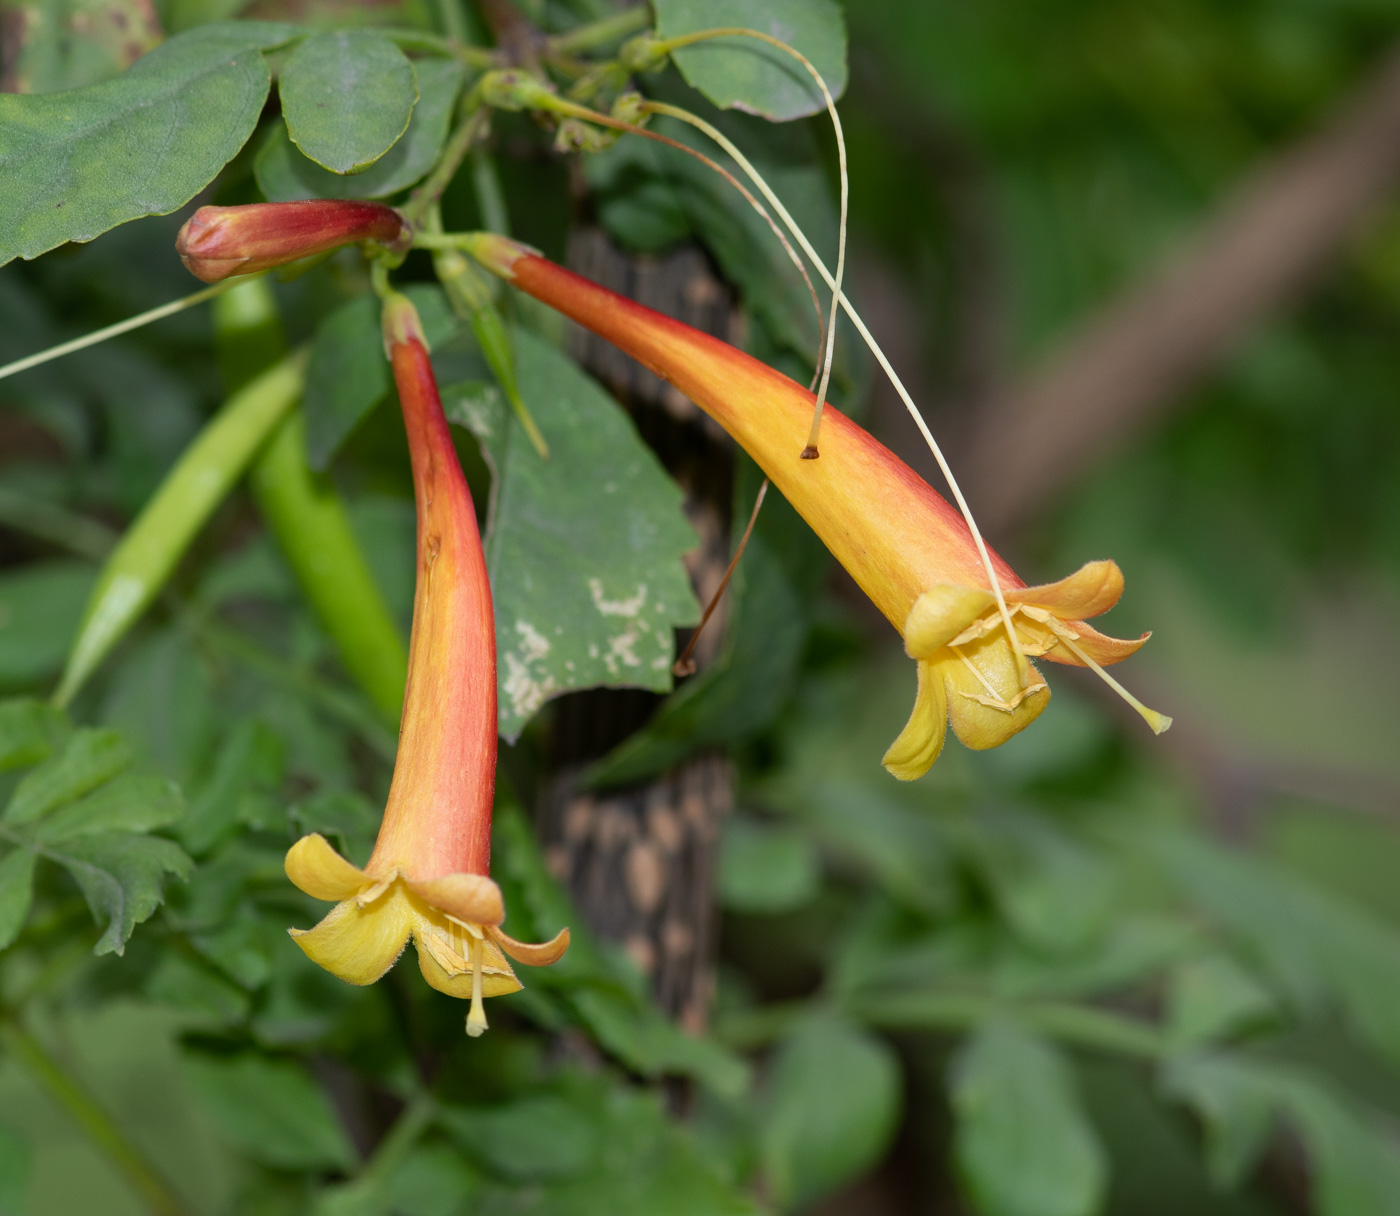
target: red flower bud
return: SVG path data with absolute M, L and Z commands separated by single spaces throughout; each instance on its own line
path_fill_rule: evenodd
M 396 248 L 405 248 L 411 237 L 409 226 L 397 211 L 381 203 L 347 200 L 310 200 L 229 207 L 202 206 L 180 230 L 175 247 L 185 265 L 197 277 L 207 283 L 268 269 L 355 242 L 371 240 Z

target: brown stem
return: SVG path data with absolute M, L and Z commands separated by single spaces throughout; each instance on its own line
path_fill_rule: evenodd
M 1023 522 L 1104 453 L 1141 430 L 1214 365 L 1260 317 L 1298 296 L 1330 262 L 1344 237 L 1390 191 L 1400 173 L 1400 48 L 1393 48 L 1354 96 L 1320 129 L 1251 174 L 1180 255 L 1089 319 L 1023 386 L 987 409 L 968 454 L 980 518 L 987 530 L 1000 531 Z

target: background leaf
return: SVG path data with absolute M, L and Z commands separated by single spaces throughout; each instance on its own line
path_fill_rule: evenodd
M 10 945 L 23 929 L 32 902 L 35 855 L 31 849 L 21 846 L 13 850 L 0 861 L 0 951 Z
M 93 949 L 95 954 L 122 953 L 135 925 L 147 919 L 162 901 L 166 874 L 188 878 L 193 863 L 174 842 L 156 837 L 116 831 L 75 839 L 58 848 L 48 848 L 45 853 L 65 867 L 81 889 L 96 920 L 107 920 L 105 931 Z
M 349 176 L 330 172 L 297 151 L 282 124 L 273 124 L 255 159 L 255 172 L 259 188 L 270 202 L 318 198 L 381 198 L 414 185 L 433 165 L 445 139 L 464 72 L 463 65 L 448 59 L 421 59 L 414 62 L 419 98 L 403 136 L 366 170 Z
M 61 668 L 98 573 L 92 563 L 63 559 L 50 559 L 0 573 L 0 688 L 21 688 L 53 675 Z
M 5 823 L 16 826 L 31 823 L 99 786 L 121 771 L 130 763 L 132 756 L 129 744 L 115 731 L 84 728 L 75 732 L 60 753 L 38 766 L 19 783 L 0 817 Z
M 773 1061 L 763 1133 L 763 1159 L 772 1193 L 783 1210 L 799 1209 L 866 1172 L 882 1158 L 898 1124 L 901 1104 L 900 1068 L 891 1047 L 854 1026 L 820 1014 L 797 1024 L 780 1042 Z
M 289 137 L 304 156 L 336 174 L 358 173 L 377 161 L 404 136 L 419 94 L 413 65 L 396 45 L 378 33 L 367 30 L 346 30 L 309 37 L 291 54 L 279 77 L 279 94 Z
M 449 387 L 443 397 L 450 418 L 475 432 L 494 471 L 486 547 L 496 611 L 501 735 L 512 740 L 546 700 L 568 690 L 600 685 L 669 690 L 674 649 L 673 627 L 698 620 L 698 606 L 679 557 L 699 542 L 680 510 L 681 495 L 615 402 L 561 353 L 527 331 L 514 332 L 521 390 L 550 448 L 549 461 L 540 459 L 512 414 L 496 398 L 494 408 Z
M 67 241 L 86 241 L 128 220 L 175 211 L 208 184 L 249 138 L 266 98 L 271 77 L 260 50 L 287 40 L 294 27 L 272 23 L 247 22 L 208 26 L 165 42 L 114 80 L 62 93 L 34 96 L 0 95 L 0 265 L 16 257 L 32 258 Z
M 222 1133 L 254 1160 L 282 1169 L 347 1169 L 356 1158 L 352 1147 L 325 1094 L 297 1064 L 243 1053 L 230 1058 L 191 1055 L 185 1060 L 189 1077 Z
M 1106 1171 L 1103 1151 L 1080 1106 L 1066 1062 L 1054 1048 L 1008 1021 L 995 1020 L 980 1027 L 956 1062 L 951 1079 L 952 1100 L 957 1119 L 955 1150 L 958 1166 L 982 1216 L 1088 1216 L 1098 1210 L 1104 1193 Z
M 757 39 L 736 37 L 711 40 L 677 51 L 673 56 L 686 80 L 721 108 L 737 108 L 778 121 L 810 115 L 825 108 L 820 90 L 801 62 Z M 824 79 L 833 98 L 839 98 L 846 86 L 846 33 L 840 8 L 831 0 L 768 0 L 760 10 L 746 0 L 656 0 L 657 32 L 661 38 L 722 27 L 752 28 L 781 40 L 805 55 Z

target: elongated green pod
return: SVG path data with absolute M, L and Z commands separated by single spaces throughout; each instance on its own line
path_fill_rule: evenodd
M 269 433 L 301 397 L 306 356 L 300 351 L 279 361 L 234 394 L 188 447 L 112 553 L 100 575 L 68 657 L 67 665 L 53 702 L 64 707 L 161 590 L 192 540 L 244 472 Z
M 482 353 L 536 450 L 543 459 L 548 459 L 548 446 L 521 395 L 515 371 L 514 353 L 504 323 L 493 305 L 488 287 L 470 262 L 456 250 L 444 250 L 434 254 L 435 270 L 455 311 L 470 323 Z
M 313 609 L 334 642 L 346 671 L 390 723 L 397 725 L 402 709 L 407 669 L 407 649 L 370 570 L 342 502 L 330 478 L 313 474 L 307 465 L 304 414 L 297 408 L 281 422 L 251 467 L 250 486 L 255 501 Z M 216 348 L 222 375 L 231 390 L 281 356 L 286 345 L 274 293 L 266 280 L 251 280 L 237 286 L 215 304 Z
M 347 672 L 390 722 L 397 724 L 402 710 L 407 672 L 407 652 L 401 633 L 392 618 L 367 563 L 342 502 L 328 476 L 314 474 L 307 465 L 304 415 L 298 409 L 283 421 L 251 470 L 250 484 L 260 510 L 277 539 L 311 605 L 334 642 Z

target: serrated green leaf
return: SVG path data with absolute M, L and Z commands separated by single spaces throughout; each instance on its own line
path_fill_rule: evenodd
M 893 1051 L 883 1041 L 854 1026 L 823 1014 L 802 1021 L 782 1039 L 771 1067 L 769 1102 L 763 1128 L 763 1158 L 771 1191 L 782 1209 L 802 1208 L 874 1168 L 887 1149 L 899 1122 L 901 1103 L 900 1067 Z
M 407 129 L 418 95 L 414 66 L 395 44 L 373 30 L 355 29 L 319 34 L 305 40 L 290 56 L 279 77 L 279 94 L 289 137 L 303 155 L 336 175 L 358 173 L 376 162 L 398 142 Z
M 32 258 L 67 241 L 86 241 L 128 220 L 176 210 L 201 190 L 238 151 L 251 133 L 266 99 L 271 76 L 261 50 L 287 40 L 295 28 L 274 23 L 249 22 L 207 26 L 167 41 L 116 79 L 77 90 L 36 96 L 0 95 L 0 265 L 16 257 Z
M 75 732 L 60 753 L 46 761 L 27 775 L 16 788 L 0 817 L 6 823 L 17 826 L 31 823 L 94 789 L 122 771 L 131 762 L 131 750 L 124 738 L 115 731 L 84 728 Z
M 956 1061 L 951 1080 L 951 1097 L 957 1120 L 955 1155 L 963 1181 L 982 1216 L 1090 1216 L 1100 1207 L 1107 1177 L 1103 1150 L 1080 1105 L 1068 1064 L 1052 1046 L 1009 1022 L 997 1019 L 980 1027 Z
M 221 747 L 210 778 L 192 801 L 189 813 L 178 834 L 183 844 L 194 854 L 201 855 L 238 822 L 240 804 L 245 797 L 275 790 L 282 780 L 285 759 L 283 743 L 267 725 L 258 719 L 244 719 L 231 730 Z
M 0 702 L 0 772 L 36 764 L 46 759 L 60 743 L 68 728 L 67 720 L 61 712 L 48 703 L 30 699 L 15 699 Z
M 96 921 L 107 920 L 106 929 L 94 947 L 94 954 L 122 953 L 135 925 L 147 919 L 162 901 L 166 874 L 187 879 L 194 863 L 174 842 L 157 837 L 125 832 L 112 832 L 75 839 L 58 848 L 49 848 L 46 854 L 63 865 L 81 888 Z
M 616 403 L 559 351 L 525 330 L 515 332 L 521 390 L 550 448 L 550 460 L 541 460 L 512 413 L 502 409 L 489 419 L 481 408 L 464 409 L 451 388 L 443 395 L 449 418 L 475 431 L 494 473 L 486 549 L 495 605 L 499 666 L 500 734 L 512 740 L 546 700 L 572 689 L 601 685 L 670 689 L 674 627 L 696 621 L 699 608 L 679 558 L 698 543 L 681 510 L 681 494 Z
M 771 45 L 749 37 L 725 37 L 702 42 L 677 51 L 673 57 L 685 79 L 721 108 L 736 108 L 780 122 L 816 113 L 825 107 L 821 89 L 801 62 Z M 689 33 L 725 27 L 754 29 L 782 41 L 804 55 L 820 74 L 833 98 L 840 98 L 846 84 L 846 34 L 842 11 L 833 0 L 766 0 L 759 11 L 750 0 L 654 0 L 658 34 L 663 40 Z
M 31 848 L 20 846 L 0 860 L 0 951 L 9 946 L 23 929 L 32 902 L 35 855 Z
M 314 338 L 308 370 L 304 407 L 308 463 L 316 472 L 324 471 L 345 440 L 391 390 L 391 372 L 383 353 L 378 300 L 372 295 L 362 295 L 342 304 L 321 323 Z M 404 289 L 418 311 L 430 349 L 450 339 L 459 325 L 441 289 L 419 284 Z
M 68 647 L 82 617 L 84 606 L 97 576 L 96 567 L 85 561 L 55 560 L 30 563 L 0 575 L 0 688 L 18 688 L 52 676 L 61 666 Z
M 427 59 L 415 61 L 419 98 L 404 136 L 368 169 L 350 176 L 330 172 L 296 151 L 283 124 L 274 124 L 255 160 L 255 176 L 264 196 L 273 202 L 320 198 L 382 198 L 416 184 L 433 166 L 444 142 L 455 101 L 463 79 L 463 66 L 455 61 Z
M 820 866 L 814 843 L 808 836 L 792 829 L 764 823 L 752 818 L 739 816 L 729 819 L 724 826 L 720 852 L 719 885 L 720 900 L 725 909 L 753 913 L 778 913 L 801 906 L 815 895 L 820 877 Z
M 147 832 L 176 823 L 184 815 L 184 800 L 176 783 L 160 777 L 129 774 L 116 777 L 87 796 L 56 811 L 40 824 L 36 838 L 43 844 L 54 844 L 105 831 Z
M 223 1135 L 255 1161 L 276 1168 L 300 1170 L 347 1169 L 355 1160 L 354 1151 L 326 1095 L 298 1065 L 248 1054 L 229 1058 L 189 1055 L 184 1063 L 195 1089 Z

